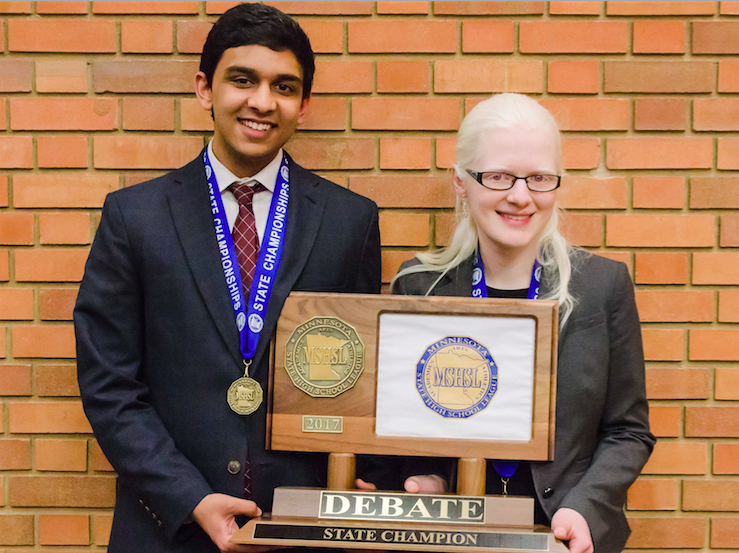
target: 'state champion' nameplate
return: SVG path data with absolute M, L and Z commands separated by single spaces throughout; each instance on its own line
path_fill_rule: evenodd
M 453 547 L 453 551 L 481 551 L 502 550 L 507 552 L 514 551 L 552 551 L 548 544 L 547 534 L 527 532 L 503 532 L 480 530 L 449 531 L 428 529 L 390 529 L 363 527 L 327 527 L 323 525 L 307 524 L 267 524 L 256 522 L 253 536 L 258 540 L 268 539 L 278 543 L 281 541 L 294 543 L 299 540 L 312 547 L 330 546 L 335 547 L 339 544 L 350 549 L 356 544 L 375 544 L 377 549 L 396 549 L 411 550 L 411 547 L 396 547 L 399 545 L 412 546 L 412 550 L 422 551 L 427 548 L 433 551 L 448 551 Z M 563 545 L 558 551 L 566 550 Z
M 430 409 L 445 418 L 469 418 L 487 407 L 497 391 L 498 369 L 487 347 L 468 337 L 448 336 L 427 347 L 417 364 L 416 375 L 416 387 L 425 405 Z
M 319 518 L 347 520 L 378 520 L 404 522 L 436 522 L 475 524 L 485 524 L 485 498 L 447 495 L 426 495 L 358 492 L 324 491 L 321 492 Z
M 335 397 L 353 387 L 359 378 L 364 368 L 364 346 L 353 327 L 334 317 L 315 317 L 296 327 L 287 343 L 285 351 L 285 368 L 291 380 L 296 387 L 313 397 Z

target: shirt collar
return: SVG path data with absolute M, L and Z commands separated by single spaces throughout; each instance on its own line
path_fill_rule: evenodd
M 274 192 L 277 177 L 283 157 L 283 149 L 279 150 L 272 161 L 253 177 L 246 179 L 240 179 L 221 163 L 213 152 L 212 145 L 212 138 L 207 147 L 208 151 L 208 155 L 218 184 L 219 190 L 222 193 L 236 181 L 249 182 L 255 181 L 261 183 L 269 192 Z

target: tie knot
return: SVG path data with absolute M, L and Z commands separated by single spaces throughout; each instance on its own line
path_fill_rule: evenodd
M 261 183 L 253 181 L 236 181 L 230 187 L 234 196 L 239 203 L 243 205 L 251 205 L 253 200 L 253 194 L 266 190 L 266 189 Z M 251 186 L 246 182 L 253 182 Z

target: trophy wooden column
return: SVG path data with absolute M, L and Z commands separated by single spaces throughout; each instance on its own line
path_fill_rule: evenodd
M 348 453 L 329 453 L 328 468 L 327 487 L 331 490 L 351 490 L 355 489 L 356 470 L 356 459 L 354 454 Z
M 457 494 L 464 496 L 484 496 L 486 485 L 486 459 L 482 458 L 459 458 L 457 468 Z

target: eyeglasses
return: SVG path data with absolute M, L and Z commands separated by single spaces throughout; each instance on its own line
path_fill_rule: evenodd
M 531 175 L 526 177 L 522 177 L 500 172 L 477 172 L 469 170 L 466 171 L 484 187 L 492 190 L 503 191 L 511 189 L 518 180 L 525 180 L 528 189 L 535 192 L 550 192 L 555 190 L 560 186 L 561 176 L 546 174 Z

